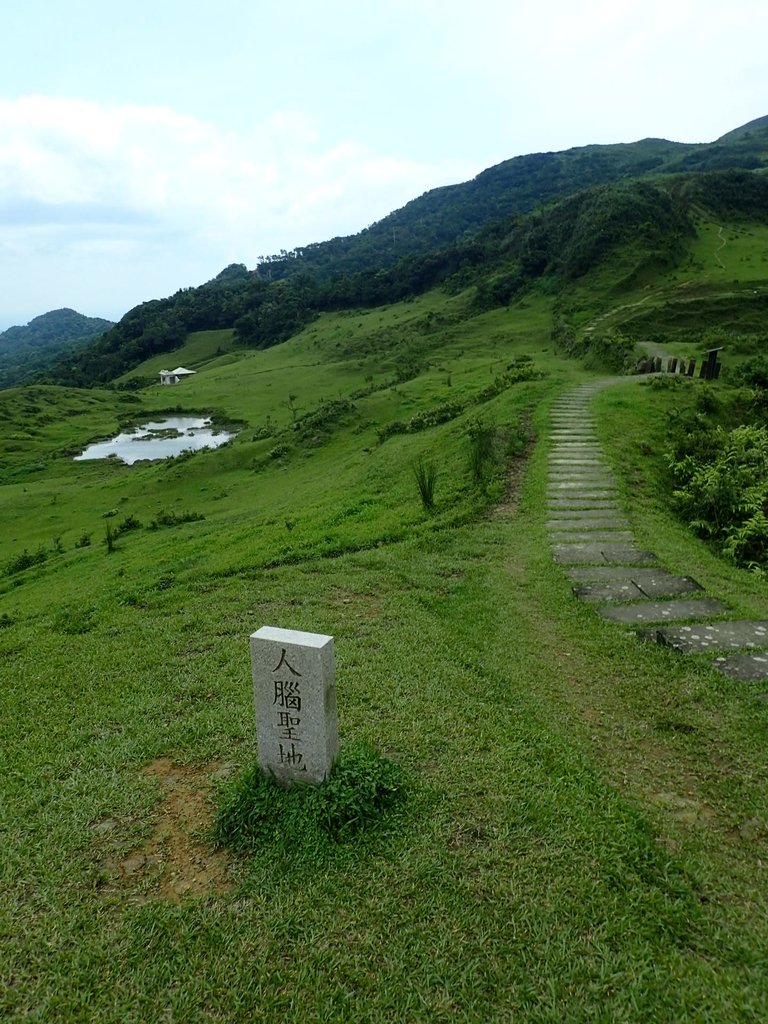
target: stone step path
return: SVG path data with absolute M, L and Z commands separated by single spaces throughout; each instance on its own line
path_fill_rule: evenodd
M 768 621 L 729 620 L 729 608 L 717 599 L 705 595 L 701 586 L 690 577 L 674 575 L 659 565 L 655 553 L 637 547 L 626 516 L 619 504 L 617 484 L 598 439 L 590 406 L 593 396 L 612 381 L 593 381 L 561 397 L 552 408 L 546 503 L 546 526 L 552 545 L 553 557 L 573 582 L 576 597 L 595 606 L 596 612 L 608 621 L 638 627 L 638 635 L 688 654 L 719 655 L 710 663 L 730 677 L 745 682 L 768 681 Z

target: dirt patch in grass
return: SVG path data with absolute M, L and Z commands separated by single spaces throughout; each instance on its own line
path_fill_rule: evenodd
M 133 903 L 155 898 L 176 902 L 186 897 L 197 897 L 226 891 L 232 886 L 227 874 L 230 860 L 226 852 L 213 850 L 205 840 L 205 833 L 212 821 L 214 809 L 209 797 L 212 783 L 230 772 L 232 766 L 221 762 L 214 762 L 201 766 L 176 765 L 169 758 L 159 758 L 142 768 L 142 774 L 158 781 L 162 790 L 162 799 L 156 811 L 156 819 L 152 833 L 124 859 L 110 859 L 103 865 L 111 880 L 111 887 L 130 891 Z M 104 822 L 97 829 L 104 831 Z
M 529 439 L 520 453 L 514 456 L 510 460 L 506 478 L 505 493 L 503 499 L 490 510 L 490 519 L 508 519 L 514 517 L 518 510 L 519 500 L 524 474 L 528 464 L 529 459 L 533 452 L 537 439 L 533 436 L 530 425 L 530 420 L 525 420 L 525 426 Z
M 335 606 L 343 608 L 349 607 L 355 618 L 376 620 L 381 617 L 382 599 L 377 595 L 369 593 L 351 591 L 343 588 L 336 587 L 331 590 L 331 598 Z

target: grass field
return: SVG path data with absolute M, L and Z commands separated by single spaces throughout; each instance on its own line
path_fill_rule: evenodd
M 262 353 L 217 352 L 221 339 L 191 339 L 202 371 L 177 389 L 154 387 L 134 395 L 42 389 L 0 392 L 4 434 L 0 519 L 1 778 L 0 1013 L 10 1020 L 121 1022 L 199 1021 L 758 1022 L 768 1017 L 766 705 L 704 664 L 643 643 L 578 602 L 550 556 L 544 528 L 547 412 L 554 396 L 588 376 L 550 351 L 551 302 L 544 299 L 466 319 L 462 301 L 434 294 L 387 309 L 321 317 L 288 344 Z M 342 745 L 366 743 L 405 768 L 414 784 L 406 804 L 354 839 L 336 845 L 267 843 L 247 858 L 213 850 L 206 836 L 217 787 L 253 761 L 255 740 L 247 638 L 264 623 L 334 635 Z M 724 564 L 672 520 L 661 496 L 655 459 L 675 392 L 631 383 L 608 390 L 598 400 L 600 423 L 636 532 L 672 568 L 690 574 L 750 615 L 768 614 L 768 587 Z M 239 423 L 239 437 L 224 448 L 159 464 L 73 463 L 71 454 L 124 421 L 178 405 Z M 495 430 L 495 455 L 483 488 L 471 478 L 469 434 L 478 417 Z M 420 455 L 433 459 L 438 472 L 433 513 L 422 508 L 412 471 Z M 532 355 L 537 375 L 482 397 L 516 357 Z M 450 419 L 380 439 L 382 430 L 453 404 Z M 147 525 L 163 511 L 206 518 L 152 530 Z M 8 574 L 10 561 L 42 547 L 46 560 Z M 121 533 L 109 553 L 104 532 L 133 516 L 143 525 Z

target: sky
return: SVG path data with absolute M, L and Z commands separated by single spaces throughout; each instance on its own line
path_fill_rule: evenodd
M 253 268 L 261 255 L 359 231 L 431 188 L 470 179 L 485 168 L 517 155 L 656 136 L 682 142 L 707 142 L 768 112 L 765 42 L 768 37 L 768 4 L 760 0 L 624 0 L 471 0 L 224 0 L 198 5 L 186 0 L 8 0 L 0 16 L 0 331 L 62 306 L 115 321 L 136 304 L 201 284 L 233 261 Z

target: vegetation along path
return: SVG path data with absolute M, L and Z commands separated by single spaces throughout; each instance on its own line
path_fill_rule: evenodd
M 748 682 L 768 681 L 768 621 L 734 619 L 721 601 L 707 595 L 692 577 L 675 575 L 663 568 L 653 552 L 637 548 L 627 520 L 617 503 L 617 486 L 597 438 L 589 409 L 591 396 L 612 382 L 604 379 L 586 384 L 562 397 L 553 409 L 547 497 L 547 526 L 555 559 L 574 582 L 574 593 L 584 601 L 593 602 L 602 618 L 627 626 L 640 627 L 638 634 L 689 655 L 716 655 L 713 664 L 731 678 Z

